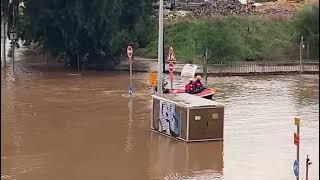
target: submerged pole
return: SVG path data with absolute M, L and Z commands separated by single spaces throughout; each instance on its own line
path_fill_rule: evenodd
M 159 7 L 159 31 L 158 48 L 158 81 L 157 90 L 159 94 L 162 94 L 163 92 L 163 81 L 162 77 L 163 59 L 163 0 L 160 0 Z

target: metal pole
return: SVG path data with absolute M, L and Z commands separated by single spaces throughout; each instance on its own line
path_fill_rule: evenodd
M 159 94 L 162 94 L 163 92 L 162 76 L 163 56 L 163 0 L 160 0 L 159 7 L 159 31 L 158 48 L 158 86 L 157 84 L 158 88 L 157 89 Z
M 301 36 L 300 47 L 300 76 L 302 72 L 302 50 L 303 46 L 302 48 L 303 44 L 303 36 Z
M 12 59 L 13 69 L 13 73 L 14 71 L 14 58 L 15 44 L 15 40 L 12 40 Z
M 165 52 L 164 48 L 165 46 L 164 47 L 165 41 L 165 35 L 163 30 L 163 44 L 162 42 L 163 46 L 162 45 L 163 49 L 163 58 L 162 56 L 163 60 L 162 69 L 162 73 L 165 73 L 165 67 L 166 63 Z
M 78 69 L 78 73 L 80 70 L 80 66 L 79 59 L 79 55 L 77 53 L 76 57 L 77 55 L 77 61 Z
M 300 167 L 299 156 L 299 152 L 300 138 L 300 125 L 297 125 L 297 134 L 299 138 L 299 143 L 297 145 L 297 154 L 298 168 L 298 175 L 296 179 L 297 180 L 299 180 L 300 169 L 299 171 Z
M 3 46 L 2 49 L 3 47 L 2 51 L 3 55 L 2 56 L 2 67 L 5 68 L 6 66 L 6 41 L 7 36 L 6 29 L 6 22 L 4 17 L 2 13 L 2 33 L 1 37 L 3 42 L 1 43 L 3 43 L 2 46 Z
M 46 59 L 47 69 L 48 67 L 48 54 L 46 50 L 45 57 L 46 55 Z
M 306 180 L 308 180 L 308 156 L 307 154 L 306 165 Z
M 132 91 L 132 83 L 133 85 L 132 80 L 132 58 L 133 60 L 132 56 L 129 60 L 130 62 L 130 81 L 129 79 L 130 83 L 130 87 Z
M 308 41 L 307 48 L 307 56 L 306 54 L 307 58 L 306 56 L 307 61 L 309 61 L 309 43 Z
M 7 56 L 6 52 L 6 48 L 7 34 L 7 26 L 5 20 L 4 23 L 4 47 L 3 52 L 4 50 L 4 69 L 6 66 L 6 56 Z
M 12 25 L 13 23 L 12 30 L 14 33 L 15 29 L 15 7 L 13 5 L 12 17 L 13 15 Z M 13 68 L 13 73 L 14 71 L 14 56 L 15 44 L 15 40 L 12 40 L 12 54 Z
M 307 154 L 306 163 L 306 180 L 308 180 L 308 169 L 309 165 L 313 164 L 310 162 L 309 163 L 310 160 Z
M 207 86 L 207 70 L 208 72 L 207 67 L 208 52 L 208 48 L 206 48 L 206 50 L 204 60 L 203 69 L 203 73 L 205 77 L 205 86 Z

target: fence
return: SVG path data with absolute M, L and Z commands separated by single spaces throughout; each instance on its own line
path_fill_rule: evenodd
M 293 61 L 289 62 L 287 61 L 283 61 L 281 62 L 236 62 L 228 63 L 212 64 L 208 64 L 207 67 L 207 72 L 210 74 L 217 74 L 226 75 L 231 74 L 229 75 L 236 74 L 271 74 L 292 73 L 297 73 L 301 71 L 301 73 L 319 73 L 319 61 L 315 61 L 303 62 L 301 66 L 299 61 Z

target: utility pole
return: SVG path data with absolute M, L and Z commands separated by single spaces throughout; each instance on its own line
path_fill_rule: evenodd
M 6 66 L 6 55 L 7 57 L 6 50 L 6 43 L 7 37 L 6 26 L 6 22 L 3 11 L 1 15 L 2 29 L 2 33 L 1 37 L 3 42 L 2 43 L 2 54 L 3 52 L 2 59 L 2 67 L 5 68 Z
M 163 51 L 163 58 L 162 56 L 163 60 L 162 68 L 163 66 L 162 73 L 165 73 L 166 57 L 165 59 L 165 50 L 164 50 Z M 163 46 L 162 45 L 163 48 L 163 50 L 165 46 L 164 45 L 165 39 L 165 35 L 163 30 L 163 44 L 162 42 Z
M 13 68 L 12 66 L 13 69 L 13 73 L 14 71 L 14 58 L 15 44 L 15 38 L 11 38 L 13 37 L 9 38 L 12 39 L 12 58 Z M 12 33 L 15 33 L 15 8 L 13 5 L 13 18 L 12 23 L 13 21 L 12 25 L 13 23 L 12 29 Z
M 158 48 L 158 82 L 157 89 L 159 94 L 162 94 L 163 92 L 163 82 L 162 77 L 163 59 L 163 0 L 160 0 L 159 5 L 159 31 Z

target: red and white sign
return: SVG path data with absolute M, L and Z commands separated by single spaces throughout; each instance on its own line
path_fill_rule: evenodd
M 174 70 L 174 66 L 172 62 L 170 62 L 169 65 L 169 71 L 171 74 Z
M 294 133 L 294 143 L 295 145 L 299 145 L 299 137 L 297 133 Z
M 133 48 L 130 46 L 128 46 L 127 49 L 127 55 L 129 59 L 131 59 L 133 54 Z
M 169 62 L 176 62 L 176 60 L 173 48 L 171 47 L 170 46 L 168 55 L 167 60 Z
M 174 52 L 172 46 L 169 48 L 169 54 L 172 54 Z

